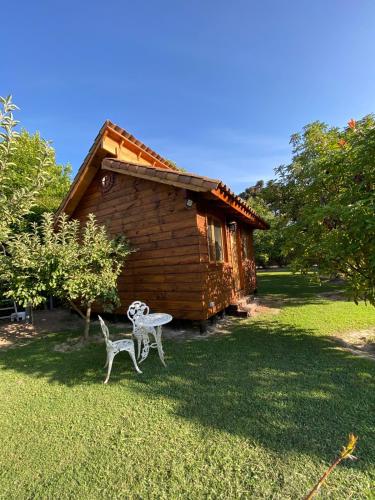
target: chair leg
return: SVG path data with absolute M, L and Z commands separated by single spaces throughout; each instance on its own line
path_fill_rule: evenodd
M 134 346 L 133 347 L 128 350 L 130 351 L 128 351 L 131 358 L 136 371 L 141 374 L 142 372 L 139 368 L 136 360 Z
M 139 337 L 137 339 L 137 359 L 139 360 L 141 353 L 142 339 L 143 338 Z
M 108 355 L 108 365 L 107 376 L 104 382 L 104 384 L 107 384 L 109 379 L 112 367 L 113 361 L 115 355 L 112 353 Z

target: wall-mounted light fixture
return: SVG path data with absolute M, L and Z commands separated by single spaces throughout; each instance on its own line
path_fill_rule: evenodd
M 186 203 L 185 201 L 186 207 L 186 208 L 190 208 L 192 207 L 194 202 L 193 201 L 191 198 L 186 198 Z
M 229 230 L 229 231 L 233 233 L 236 232 L 237 228 L 237 222 L 235 221 L 230 221 L 230 223 L 229 221 L 227 225 Z

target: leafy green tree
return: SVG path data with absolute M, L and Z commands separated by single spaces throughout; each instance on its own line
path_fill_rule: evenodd
M 17 149 L 17 140 L 19 136 L 15 129 L 18 123 L 14 118 L 13 112 L 18 108 L 12 101 L 12 96 L 5 97 L 7 98 L 0 97 L 0 184 L 1 188 L 0 193 L 0 243 L 3 244 L 7 239 L 12 231 L 19 229 L 23 222 L 25 215 L 29 214 L 32 208 L 35 206 L 38 195 L 46 184 L 47 180 L 47 171 L 51 164 L 51 150 L 49 144 L 41 139 L 40 143 L 39 154 L 32 172 L 32 175 L 24 177 L 22 185 L 14 183 L 14 178 L 20 171 L 13 159 Z
M 270 229 L 265 231 L 261 230 L 254 231 L 254 246 L 256 265 L 264 267 L 274 265 L 283 266 L 288 262 L 282 252 L 283 239 L 283 235 L 281 227 L 281 219 L 269 208 L 264 200 L 260 197 L 250 197 L 247 201 L 250 207 L 254 209 L 258 214 L 270 224 Z
M 307 125 L 301 134 L 296 134 L 292 137 L 293 157 L 291 164 L 276 168 L 279 185 L 284 193 L 280 206 L 280 215 L 286 222 L 283 232 L 284 238 L 284 250 L 293 260 L 293 268 L 305 273 L 315 269 L 317 275 L 340 275 L 345 279 L 349 293 L 356 302 L 363 299 L 375 304 L 375 121 L 373 114 L 357 122 L 350 120 L 348 127 L 341 129 L 317 122 Z
M 45 213 L 39 226 L 33 223 L 33 231 L 13 234 L 8 240 L 7 255 L 1 258 L 1 270 L 7 286 L 6 296 L 25 306 L 29 305 L 36 306 L 44 302 L 48 295 L 53 295 L 68 302 L 85 320 L 84 339 L 88 339 L 92 306 L 95 301 L 100 302 L 104 309 L 109 311 L 119 303 L 117 288 L 117 279 L 121 272 L 126 258 L 131 251 L 126 241 L 122 238 L 110 239 L 104 226 L 98 225 L 93 215 L 89 216 L 85 225 L 81 228 L 78 221 L 67 219 L 66 215 L 61 215 L 55 223 L 51 214 Z M 86 314 L 82 313 L 80 306 L 86 310 Z
M 256 264 L 260 266 L 277 265 L 281 266 L 286 264 L 287 260 L 282 251 L 283 238 L 282 233 L 282 220 L 279 216 L 279 204 L 280 190 L 274 181 L 268 181 L 266 184 L 263 180 L 259 180 L 255 185 L 246 189 L 240 196 L 246 200 L 249 206 L 253 209 L 270 224 L 270 229 L 266 231 L 255 231 L 254 236 L 254 243 Z
M 171 167 L 181 172 L 186 172 L 186 169 L 177 165 L 173 160 L 166 159 L 167 163 L 169 163 Z
M 69 188 L 71 169 L 70 165 L 60 165 L 56 163 L 55 152 L 51 145 L 41 138 L 40 133 L 31 134 L 25 130 L 21 130 L 15 139 L 12 150 L 9 156 L 9 160 L 17 167 L 12 170 L 10 177 L 10 181 L 14 189 L 21 189 L 32 179 L 38 169 L 39 162 L 41 157 L 46 156 L 47 160 L 44 165 L 44 174 L 48 181 L 41 188 L 36 197 L 32 213 L 29 217 L 33 220 L 40 220 L 41 214 L 47 211 L 52 212 L 56 211 Z

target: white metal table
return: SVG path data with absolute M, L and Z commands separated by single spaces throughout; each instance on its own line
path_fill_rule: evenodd
M 143 347 L 141 357 L 141 363 L 147 358 L 150 348 L 157 348 L 160 359 L 164 366 L 166 366 L 164 359 L 164 353 L 161 340 L 162 332 L 162 326 L 170 322 L 173 318 L 170 314 L 162 313 L 152 313 L 144 315 L 140 316 L 137 320 L 137 326 L 144 330 L 145 332 L 149 332 L 153 334 L 155 342 L 150 344 L 149 342 L 148 335 L 143 335 Z

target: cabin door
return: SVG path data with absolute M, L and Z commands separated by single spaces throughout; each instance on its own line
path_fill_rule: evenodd
M 235 290 L 236 292 L 242 289 L 241 283 L 240 264 L 241 266 L 240 246 L 238 243 L 238 231 L 231 231 L 230 234 L 231 252 L 232 268 Z

